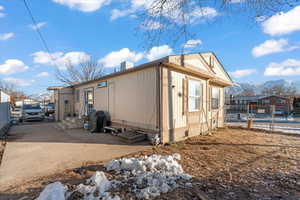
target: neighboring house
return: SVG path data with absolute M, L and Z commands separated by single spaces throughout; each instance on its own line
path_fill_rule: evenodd
M 291 112 L 293 107 L 291 99 L 287 97 L 275 95 L 264 96 L 262 95 L 258 95 L 256 96 L 230 96 L 230 97 L 226 99 L 227 113 L 242 113 L 247 112 L 251 113 L 270 114 L 274 111 L 272 110 L 275 109 L 275 115 L 283 115 Z
M 216 127 L 223 127 L 224 123 L 224 87 L 232 85 L 232 81 L 220 62 L 213 52 L 207 53 L 168 56 L 136 67 L 124 64 L 121 71 L 104 76 L 98 79 L 62 88 L 48 88 L 54 91 L 54 96 L 56 104 L 56 120 L 62 120 L 69 116 L 76 116 L 80 118 L 88 114 L 92 109 L 101 110 L 109 112 L 112 123 L 117 125 L 143 129 L 152 133 L 159 133 L 163 143 L 178 141 L 193 136 L 203 134 Z
M 300 116 L 300 97 L 298 96 L 297 98 L 296 96 L 293 100 L 293 108 L 294 116 Z
M 273 114 L 280 115 L 286 115 L 291 112 L 292 108 L 292 102 L 289 98 L 281 96 L 274 95 L 270 95 L 259 99 L 258 104 L 258 105 L 262 105 L 266 107 L 266 113 L 272 113 L 272 106 L 273 104 L 275 113 Z
M 0 135 L 5 131 L 8 126 L 9 126 L 11 117 L 10 108 L 10 95 L 0 89 Z

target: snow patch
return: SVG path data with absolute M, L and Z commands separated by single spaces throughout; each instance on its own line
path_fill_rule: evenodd
M 192 187 L 191 176 L 184 173 L 181 165 L 177 161 L 181 159 L 181 155 L 177 154 L 163 156 L 154 154 L 150 156 L 145 156 L 137 158 L 125 158 L 109 162 L 105 166 L 108 171 L 112 171 L 116 180 L 108 180 L 104 173 L 105 172 L 98 171 L 83 184 L 79 184 L 68 191 L 66 187 L 59 182 L 52 183 L 45 187 L 45 188 L 40 195 L 37 200 L 64 200 L 76 196 L 76 199 L 91 200 L 95 199 L 112 200 L 121 200 L 122 192 L 124 188 L 128 188 L 128 193 L 138 199 L 150 199 L 155 198 L 164 193 L 167 193 L 180 186 L 185 187 Z
M 192 178 L 189 174 L 184 174 L 181 165 L 176 161 L 181 159 L 180 154 L 167 155 L 167 156 L 158 155 L 154 155 L 137 158 L 125 158 L 118 160 L 114 160 L 106 164 L 106 170 L 112 170 L 123 175 L 124 179 L 133 179 L 132 188 L 138 198 L 143 199 L 149 199 L 154 198 L 158 196 L 162 193 L 166 193 L 178 187 L 177 181 L 186 181 Z
M 36 200 L 65 200 L 65 195 L 66 189 L 64 185 L 62 183 L 58 182 L 54 182 L 46 186 L 45 189 L 41 192 L 39 196 Z

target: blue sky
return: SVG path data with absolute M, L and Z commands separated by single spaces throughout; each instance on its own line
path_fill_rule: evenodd
M 214 51 L 235 81 L 242 82 L 260 82 L 277 79 L 298 80 L 300 76 L 300 19 L 300 6 L 285 11 L 280 15 L 275 15 L 258 22 L 246 15 L 235 13 L 230 16 L 212 7 L 207 9 L 205 22 L 194 23 L 190 26 L 192 32 L 196 34 L 193 41 L 189 41 L 188 48 L 182 49 L 183 39 L 175 45 L 162 42 L 151 49 L 143 49 L 143 43 L 145 39 L 142 34 L 135 34 L 142 31 L 139 25 L 140 19 L 135 15 L 146 7 L 144 0 L 89 0 L 85 1 L 77 0 L 28 0 L 29 5 L 36 20 L 39 24 L 39 28 L 46 40 L 56 64 L 54 65 L 42 44 L 32 23 L 22 1 L 18 0 L 5 1 L 0 0 L 0 80 L 13 83 L 28 94 L 44 92 L 46 87 L 60 84 L 55 77 L 55 69 L 57 65 L 63 69 L 65 60 L 70 60 L 75 63 L 80 59 L 92 59 L 97 60 L 105 66 L 107 71 L 112 71 L 122 60 L 128 60 L 138 64 L 170 54 L 185 52 L 199 52 Z

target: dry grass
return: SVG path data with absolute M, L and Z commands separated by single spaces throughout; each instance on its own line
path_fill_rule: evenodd
M 300 135 L 292 135 L 280 133 L 272 133 L 257 131 L 251 131 L 243 129 L 229 129 L 225 128 L 218 131 L 211 136 L 200 136 L 192 138 L 187 141 L 165 146 L 156 147 L 149 151 L 139 152 L 129 156 L 136 156 L 152 154 L 165 154 L 180 153 L 182 157 L 181 163 L 185 171 L 195 177 L 193 181 L 193 188 L 179 188 L 172 192 L 161 196 L 157 199 L 199 199 L 200 194 L 205 196 L 209 199 L 296 199 L 300 199 Z M 80 168 L 81 176 L 77 170 L 71 170 L 49 177 L 44 177 L 38 180 L 11 189 L 5 192 L 4 199 L 18 199 L 22 196 L 27 196 L 27 199 L 33 199 L 41 190 L 44 185 L 50 182 L 58 180 L 71 184 L 76 184 L 88 177 L 97 170 L 103 170 L 101 163 L 92 163 Z

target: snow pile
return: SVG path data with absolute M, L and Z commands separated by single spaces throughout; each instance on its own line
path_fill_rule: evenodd
M 106 164 L 105 166 L 107 170 L 112 170 L 118 172 L 130 171 L 133 175 L 137 175 L 142 174 L 146 172 L 159 172 L 164 173 L 170 175 L 175 175 L 182 174 L 183 170 L 181 166 L 181 165 L 176 161 L 181 159 L 181 156 L 178 154 L 169 155 L 165 156 L 155 154 L 150 156 L 145 156 L 138 158 L 125 158 L 118 160 L 114 160 Z
M 162 193 L 166 193 L 178 187 L 177 181 L 187 181 L 191 179 L 191 176 L 183 173 L 181 165 L 176 161 L 181 159 L 180 154 L 174 154 L 166 156 L 156 155 L 146 156 L 138 158 L 124 158 L 119 160 L 115 160 L 108 163 L 106 165 L 107 170 L 111 170 L 115 171 L 120 174 L 122 174 L 124 179 L 126 180 L 130 179 L 133 180 L 133 185 L 132 183 L 133 190 L 137 197 L 143 199 L 147 199 L 154 198 L 158 196 Z
M 117 200 L 119 198 L 112 198 L 110 197 L 110 193 L 107 191 L 111 188 L 111 184 L 113 184 L 108 180 L 103 172 L 101 172 L 97 171 L 90 179 L 87 179 L 86 184 L 79 184 L 76 189 L 76 191 L 77 191 L 84 195 L 83 199 L 92 199 L 95 197 L 100 197 L 108 199 L 113 199 Z M 69 193 L 70 196 L 73 193 Z
M 96 199 L 111 200 L 121 200 L 120 195 L 123 199 L 127 199 L 130 197 L 141 199 L 151 199 L 159 196 L 163 193 L 166 193 L 180 186 L 186 187 L 187 186 L 191 187 L 190 175 L 183 173 L 183 170 L 181 166 L 177 161 L 181 159 L 179 154 L 167 155 L 169 156 L 154 155 L 137 158 L 125 158 L 118 160 L 114 160 L 106 164 L 105 166 L 107 170 L 113 172 L 114 180 L 109 181 L 103 172 L 97 171 L 91 178 L 87 179 L 85 183 L 69 188 L 58 182 L 52 183 L 45 187 L 45 188 L 37 199 L 38 200 L 58 200 L 75 199 L 92 200 Z
M 36 200 L 65 200 L 65 194 L 67 189 L 66 188 L 62 183 L 58 182 L 54 182 L 46 186 L 45 189 L 44 189 Z
M 59 200 L 74 199 L 93 200 L 100 199 L 100 198 L 104 200 L 120 200 L 120 197 L 116 195 L 111 195 L 111 193 L 107 191 L 109 191 L 116 183 L 116 181 L 109 181 L 106 177 L 104 173 L 102 172 L 97 171 L 90 179 L 87 179 L 85 184 L 80 184 L 72 191 L 68 191 L 68 188 L 61 183 L 59 182 L 52 183 L 46 186 L 39 196 L 36 200 Z

